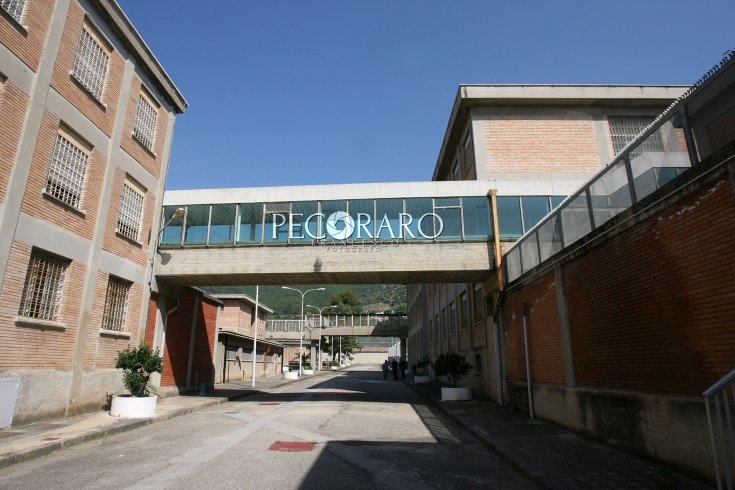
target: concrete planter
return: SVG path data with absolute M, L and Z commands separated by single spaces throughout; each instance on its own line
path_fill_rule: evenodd
M 298 379 L 299 375 L 300 374 L 296 371 L 287 371 L 283 373 L 283 378 L 286 379 Z
M 414 378 L 414 383 L 418 384 L 421 383 L 427 383 L 431 381 L 431 377 L 428 375 L 415 375 Z
M 467 387 L 441 387 L 442 401 L 464 401 L 472 399 L 472 393 L 471 388 Z
M 331 371 L 332 370 L 336 370 L 335 371 L 339 368 L 336 366 L 330 366 Z
M 303 369 L 303 374 L 306 375 L 312 375 L 314 374 L 314 370 L 312 369 Z
M 118 396 L 114 395 L 112 399 L 110 413 L 111 416 L 126 418 L 143 418 L 155 416 L 158 398 L 155 396 L 142 397 L 124 396 Z

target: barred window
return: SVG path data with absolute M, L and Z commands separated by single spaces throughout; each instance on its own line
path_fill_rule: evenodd
M 102 328 L 107 330 L 118 331 L 123 331 L 127 315 L 129 291 L 132 283 L 112 276 L 110 276 L 108 282 L 105 300 L 105 304 L 102 323 Z
M 461 329 L 464 330 L 468 328 L 470 323 L 470 313 L 468 296 L 466 292 L 463 292 L 460 297 L 461 311 Z
M 619 154 L 622 149 L 632 141 L 652 122 L 654 118 L 642 116 L 638 117 L 620 116 L 610 116 L 608 119 L 613 147 L 615 155 Z M 657 131 L 650 137 L 646 139 L 642 146 L 637 148 L 637 153 L 644 151 L 663 151 L 663 144 L 660 135 Z
M 106 82 L 109 61 L 109 57 L 98 38 L 92 34 L 88 28 L 84 27 L 81 33 L 74 63 L 72 70 L 72 74 L 76 80 L 90 92 L 98 101 L 102 101 L 103 94 Z
M 133 135 L 140 143 L 150 150 L 153 150 L 155 139 L 157 115 L 157 109 L 151 101 L 144 95 L 140 94 L 139 96 L 135 119 Z
M 0 7 L 4 10 L 16 21 L 20 24 L 22 22 L 25 11 L 25 7 L 26 3 L 25 0 L 0 0 Z
M 130 239 L 137 241 L 139 240 L 142 218 L 144 198 L 144 191 L 138 188 L 130 182 L 125 182 L 123 190 L 117 225 L 117 232 Z
M 52 196 L 79 210 L 82 202 L 84 185 L 89 154 L 72 141 L 67 133 L 58 133 L 49 169 L 45 192 Z
M 34 249 L 31 254 L 19 310 L 19 316 L 50 321 L 57 321 L 61 303 L 65 274 L 71 261 L 41 250 Z

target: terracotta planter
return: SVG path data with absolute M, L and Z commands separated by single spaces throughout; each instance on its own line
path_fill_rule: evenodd
M 114 395 L 112 400 L 110 410 L 110 415 L 123 418 L 143 418 L 155 416 L 158 398 L 155 396 L 142 397 L 124 396 L 118 396 Z
M 423 383 L 427 383 L 431 381 L 431 377 L 428 375 L 415 375 L 414 377 L 414 381 L 416 384 Z
M 471 388 L 467 387 L 441 387 L 442 401 L 464 401 L 472 399 L 472 393 Z

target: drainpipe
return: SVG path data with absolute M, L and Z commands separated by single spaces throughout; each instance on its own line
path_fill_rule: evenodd
M 528 333 L 527 308 L 527 304 L 523 303 L 523 332 L 524 338 L 525 360 L 526 367 L 527 387 L 529 416 L 532 420 L 534 417 L 534 411 L 530 364 L 529 352 Z
M 497 280 L 497 290 L 493 295 L 493 307 L 492 316 L 495 327 L 494 344 L 494 349 L 496 380 L 497 398 L 499 406 L 503 406 L 503 380 L 501 354 L 500 342 L 501 342 L 500 330 L 502 326 L 500 314 L 500 309 L 503 297 L 504 283 L 502 252 L 500 241 L 499 220 L 497 209 L 497 189 L 489 189 L 488 194 L 491 203 L 491 207 L 493 230 L 494 252 L 495 256 Z

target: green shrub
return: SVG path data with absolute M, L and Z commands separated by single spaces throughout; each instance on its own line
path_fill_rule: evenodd
M 152 391 L 149 384 L 150 375 L 155 372 L 162 373 L 163 360 L 157 349 L 153 351 L 146 345 L 142 345 L 136 348 L 129 348 L 123 351 L 118 352 L 117 359 L 115 367 L 123 370 L 123 384 L 133 397 L 144 397 L 149 395 Z
M 434 361 L 433 366 L 436 376 L 446 376 L 452 385 L 456 388 L 458 380 L 467 375 L 473 367 L 473 366 L 466 361 L 464 357 L 452 351 L 450 351 L 440 356 Z
M 428 374 L 426 368 L 431 365 L 431 359 L 427 357 L 423 357 L 423 358 L 413 363 L 412 367 L 412 371 L 413 371 L 415 375 L 420 375 L 424 376 Z

